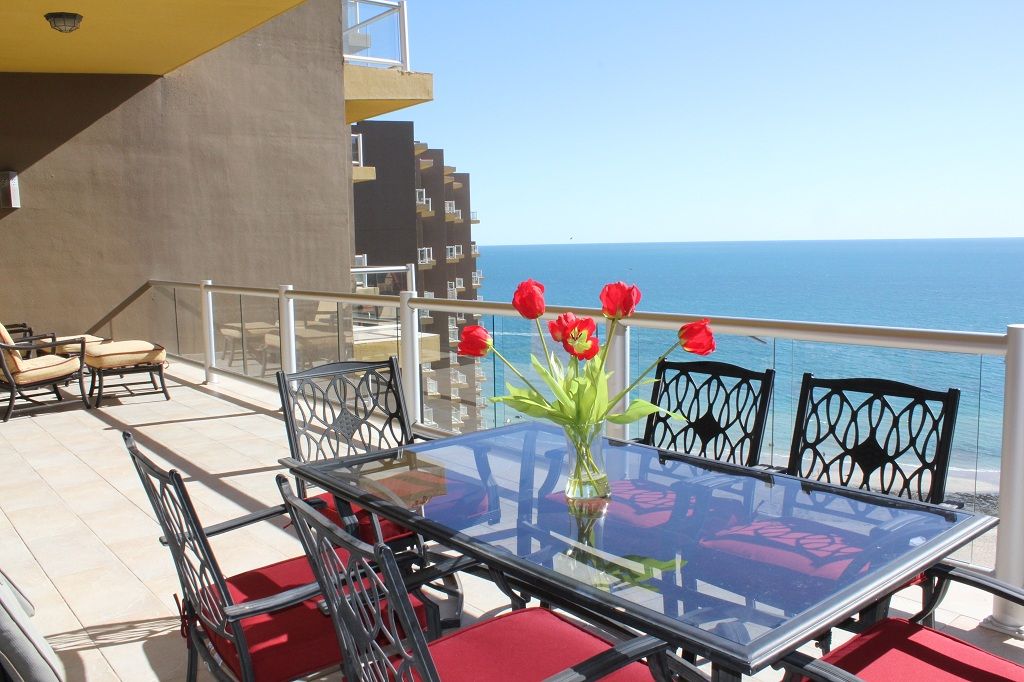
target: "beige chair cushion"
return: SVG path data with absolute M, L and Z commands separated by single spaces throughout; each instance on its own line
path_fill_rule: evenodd
M 16 385 L 24 385 L 51 379 L 55 381 L 65 378 L 76 372 L 81 366 L 78 357 L 67 358 L 55 355 L 44 355 L 20 360 L 24 369 L 13 374 Z
M 8 368 L 12 374 L 16 373 L 22 370 L 22 364 L 24 360 L 18 352 L 4 350 L 3 352 Z M 0 323 L 0 343 L 11 344 L 15 343 L 6 328 Z
M 80 346 L 76 343 L 69 343 L 69 344 L 58 346 L 54 348 L 41 349 L 40 352 L 45 353 L 54 353 L 62 355 L 74 352 L 78 352 Z M 86 344 L 96 343 L 104 341 L 103 337 L 98 337 L 87 334 L 81 334 L 79 335 L 60 336 L 55 338 L 55 342 L 68 341 L 84 337 Z
M 153 365 L 163 363 L 166 358 L 166 352 L 163 347 L 145 341 L 135 340 L 126 341 L 104 341 L 86 345 L 85 363 L 88 367 L 98 369 L 107 369 L 127 367 L 144 364 Z

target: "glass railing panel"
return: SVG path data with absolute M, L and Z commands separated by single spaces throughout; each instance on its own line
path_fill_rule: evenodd
M 180 355 L 177 324 L 175 318 L 175 297 L 177 292 L 172 287 L 152 287 L 151 305 L 147 309 L 147 331 L 143 338 L 151 339 L 166 349 L 169 354 Z
M 275 373 L 281 366 L 279 331 L 279 301 L 275 298 L 248 296 L 242 296 L 240 306 L 241 330 L 241 347 L 240 370 L 245 376 L 273 382 Z
M 367 0 L 347 0 L 346 5 L 346 26 L 343 49 L 346 60 L 361 65 L 386 67 L 403 64 L 402 43 L 400 18 L 397 9 L 398 2 L 375 2 Z
M 177 335 L 178 355 L 183 358 L 203 364 L 205 356 L 200 307 L 200 295 L 198 290 L 179 288 L 174 288 L 174 300 L 175 320 Z
M 216 365 L 219 369 L 241 374 L 243 353 L 242 338 L 242 313 L 241 296 L 236 294 L 214 293 L 211 296 L 213 306 L 214 338 Z

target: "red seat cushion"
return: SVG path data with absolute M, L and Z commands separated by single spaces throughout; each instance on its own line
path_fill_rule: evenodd
M 432 642 L 428 646 L 441 679 L 447 682 L 509 681 L 520 682 L 539 681 L 610 648 L 608 643 L 561 616 L 543 608 L 531 608 L 511 612 L 476 624 Z M 648 682 L 652 679 L 647 666 L 641 663 L 633 663 L 602 679 L 608 682 L 630 682 L 642 680 Z
M 890 618 L 881 621 L 853 639 L 824 656 L 823 660 L 854 674 L 869 682 L 887 682 L 893 680 L 936 682 L 995 682 L 1024 681 L 1024 667 L 1017 663 L 1004 659 L 942 632 L 898 618 Z
M 864 551 L 859 543 L 864 541 L 863 537 L 805 519 L 792 518 L 787 520 L 765 519 L 729 527 L 701 538 L 699 545 L 702 549 L 719 551 L 735 557 L 790 570 L 811 577 L 832 580 L 837 580 Z
M 256 680 L 260 682 L 288 681 L 341 663 L 341 653 L 330 618 L 318 609 L 316 597 L 289 608 L 243 619 L 241 623 L 249 649 Z M 225 578 L 233 603 L 239 604 L 269 596 L 316 581 L 305 555 Z M 240 662 L 233 642 L 207 630 L 207 634 L 218 653 L 240 679 L 241 675 Z M 412 605 L 422 626 L 426 620 L 423 604 L 411 594 Z M 339 556 L 344 557 L 345 553 L 339 549 Z

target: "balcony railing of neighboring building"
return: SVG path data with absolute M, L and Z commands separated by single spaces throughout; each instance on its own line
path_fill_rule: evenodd
M 452 293 L 457 293 L 457 287 L 455 281 L 449 280 L 447 283 L 447 290 L 450 299 Z
M 398 67 L 405 71 L 410 71 L 407 12 L 405 0 L 345 0 L 345 26 L 343 44 L 344 58 L 346 62 L 360 65 L 387 68 Z
M 416 315 L 429 310 L 436 316 L 454 316 L 460 313 L 483 314 L 500 347 L 503 333 L 514 339 L 531 332 L 509 303 L 417 297 L 409 290 L 394 296 L 292 290 L 288 285 L 275 288 L 240 287 L 152 280 L 149 285 L 158 294 L 149 301 L 167 331 L 154 337 L 177 359 L 201 363 L 210 382 L 220 373 L 270 382 L 277 368 L 290 372 L 326 361 L 358 359 L 360 342 L 351 325 L 338 323 L 358 309 L 387 308 L 397 312 L 397 321 L 384 333 L 375 333 L 372 343 L 380 345 L 380 352 L 400 357 L 403 387 L 411 414 L 423 415 L 424 402 L 446 415 L 459 402 L 459 391 L 438 395 L 438 382 L 420 372 L 421 363 L 448 360 L 448 368 L 469 372 L 447 345 L 438 346 L 436 334 L 419 331 Z M 927 372 L 933 385 L 960 387 L 962 395 L 957 427 L 960 475 L 950 477 L 947 493 L 966 495 L 967 504 L 973 504 L 977 492 L 1024 490 L 1024 434 L 1016 424 L 1024 407 L 1024 325 L 1009 325 L 1004 333 L 891 328 L 860 325 L 718 317 L 711 315 L 720 347 L 749 353 L 758 368 L 771 367 L 778 373 L 776 388 L 798 384 L 801 372 L 827 366 L 836 372 L 870 363 L 875 358 L 895 358 L 899 368 L 886 378 L 909 380 L 903 376 Z M 638 312 L 620 327 L 623 342 L 609 345 L 610 391 L 617 393 L 630 384 L 630 375 L 662 351 L 681 324 L 696 319 L 692 314 Z M 989 562 L 979 568 L 991 570 L 990 556 L 1011 558 L 997 560 L 996 576 L 1015 575 L 1024 560 L 1024 554 L 1009 551 L 1024 534 L 1024 497 L 1005 494 L 999 497 L 1000 527 L 995 552 L 966 549 L 957 553 L 957 559 Z M 474 390 L 465 389 L 471 418 L 479 397 L 503 392 L 505 373 L 500 363 L 478 362 L 487 380 L 474 382 Z M 768 434 L 792 433 L 792 396 L 782 391 L 773 403 Z M 765 463 L 780 464 L 788 454 L 787 437 L 767 438 L 762 456 Z M 513 416 L 504 406 L 488 404 L 483 421 L 473 418 L 472 424 L 500 425 Z M 228 335 L 218 336 L 219 329 L 241 331 L 239 359 L 220 345 Z M 626 439 L 642 426 L 608 425 L 610 436 Z M 601 317 L 601 310 L 575 308 L 576 314 Z M 980 464 L 969 465 L 964 457 L 975 457 Z M 979 466 L 984 458 L 991 466 Z
M 422 213 L 433 213 L 432 204 L 432 199 L 426 195 L 426 189 L 418 188 L 416 190 L 416 202 L 418 211 Z
M 433 412 L 433 408 L 426 406 L 423 409 L 423 423 L 427 426 L 436 427 L 437 423 L 434 421 Z
M 456 206 L 456 202 L 453 200 L 446 200 L 444 203 L 445 214 L 453 214 L 457 211 Z
M 453 403 L 457 402 L 461 399 L 460 396 L 460 389 L 456 387 L 450 388 L 450 396 Z
M 453 385 L 462 386 L 468 386 L 467 375 L 463 372 L 456 370 L 452 370 L 451 375 L 451 381 Z
M 475 224 L 479 223 L 479 216 L 478 211 L 471 211 L 470 215 L 471 221 L 471 223 Z
M 476 242 L 472 242 L 471 245 L 471 256 L 476 257 L 480 256 L 479 255 L 479 251 L 478 246 Z
M 351 133 L 351 144 L 352 142 L 351 152 L 352 162 L 353 166 L 361 167 L 364 165 L 363 158 L 363 135 L 360 133 Z
M 433 251 L 432 247 L 421 247 L 417 249 L 417 262 L 421 265 L 431 265 L 435 263 L 433 255 Z
M 471 273 L 471 283 L 473 287 L 479 287 L 482 285 L 483 275 L 481 270 L 477 270 Z
M 464 278 L 458 276 L 455 280 L 455 284 L 456 290 L 461 292 L 465 290 Z
M 446 261 L 450 263 L 460 262 L 464 255 L 463 244 L 446 245 Z

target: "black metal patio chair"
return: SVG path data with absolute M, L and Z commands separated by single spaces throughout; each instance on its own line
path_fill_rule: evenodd
M 616 681 L 667 679 L 660 662 L 650 666 L 637 662 L 646 657 L 655 662 L 668 645 L 652 637 L 640 637 L 615 646 L 573 621 L 544 608 L 521 609 L 489 619 L 427 643 L 417 624 L 391 548 L 382 542 L 372 546 L 351 535 L 293 494 L 286 477 L 278 476 L 279 486 L 323 593 L 344 658 L 344 672 L 347 680 L 419 680 L 423 682 L 489 681 L 592 680 L 607 676 Z
M 291 374 L 277 372 L 291 457 L 302 462 L 317 461 L 389 449 L 412 443 L 415 439 L 402 391 L 399 369 L 395 358 L 380 362 L 345 362 L 331 363 Z M 441 486 L 447 491 L 440 504 L 456 504 L 482 515 L 496 508 L 496 491 L 487 463 L 478 461 L 481 478 L 473 479 L 447 471 L 443 481 L 423 481 L 423 489 Z M 318 496 L 328 507 L 324 512 L 368 542 L 414 539 L 410 531 L 387 520 L 380 520 L 379 537 L 370 515 L 356 506 L 343 503 L 340 512 L 333 494 L 323 493 Z M 295 480 L 299 496 L 307 497 L 306 484 L 300 479 Z M 439 503 L 426 500 L 426 508 Z M 423 476 L 434 475 L 424 471 Z
M 776 667 L 786 669 L 786 682 L 812 680 L 816 682 L 888 682 L 895 679 L 937 682 L 1003 682 L 1024 680 L 1024 666 L 1020 659 L 1009 660 L 958 638 L 946 631 L 938 631 L 924 624 L 931 616 L 951 582 L 959 582 L 1024 606 L 1024 589 L 998 581 L 990 577 L 946 564 L 939 564 L 924 575 L 934 585 L 930 599 L 921 611 L 911 618 L 884 618 L 818 660 L 799 652 L 786 656 Z
M 730 463 L 752 466 L 758 463 L 772 392 L 775 371 L 769 369 L 759 372 L 727 363 L 706 361 L 676 362 L 666 360 L 658 364 L 650 401 L 664 409 L 686 415 L 687 421 L 672 421 L 665 412 L 649 415 L 640 442 L 660 448 Z M 604 523 L 610 536 L 637 542 L 645 535 L 621 530 L 614 532 L 615 527 L 642 528 L 666 524 L 676 511 L 675 518 L 682 518 L 676 507 L 695 503 L 690 498 L 682 499 L 675 484 L 650 479 L 650 460 L 642 460 L 637 477 L 612 482 L 612 494 Z M 674 546 L 645 547 L 638 544 L 630 549 L 636 553 L 656 557 L 671 557 L 685 545 L 684 529 L 680 528 L 680 541 Z M 712 504 L 733 507 L 731 515 L 716 515 L 738 521 L 745 516 L 742 494 L 712 497 Z M 664 459 L 659 471 L 671 471 L 671 459 Z
M 179 472 L 162 470 L 138 450 L 131 434 L 124 432 L 124 440 L 163 532 L 162 542 L 169 547 L 183 592 L 179 604 L 188 655 L 188 680 L 195 680 L 200 657 L 219 679 L 284 681 L 340 667 L 341 653 L 329 621 L 321 608 L 320 590 L 305 555 L 227 577 L 222 572 L 208 538 L 284 515 L 283 504 L 203 528 Z M 439 612 L 436 604 L 416 599 L 416 616 L 433 638 L 440 634 Z

